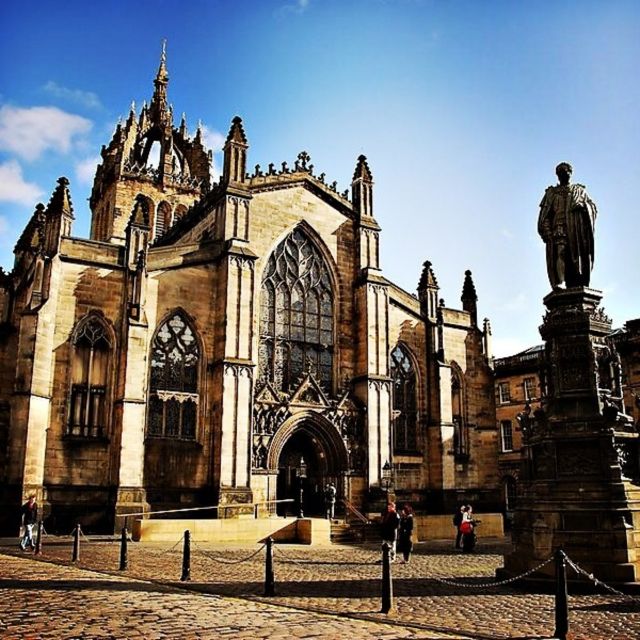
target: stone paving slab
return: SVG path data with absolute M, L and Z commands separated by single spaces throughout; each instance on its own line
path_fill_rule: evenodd
M 385 617 L 380 614 L 380 580 L 379 547 L 335 547 L 318 549 L 294 545 L 276 545 L 275 552 L 276 597 L 264 598 L 264 552 L 261 548 L 215 547 L 194 542 L 192 550 L 191 583 L 179 583 L 181 568 L 181 543 L 174 545 L 129 544 L 129 567 L 127 575 L 172 586 L 186 587 L 200 592 L 311 611 L 376 621 Z M 550 637 L 554 628 L 554 600 L 550 594 L 527 593 L 511 586 L 491 587 L 496 567 L 502 566 L 502 554 L 510 548 L 501 541 L 482 545 L 477 554 L 465 555 L 454 552 L 449 543 L 418 545 L 410 564 L 393 564 L 396 611 L 392 619 L 397 629 L 436 633 L 456 633 L 475 638 L 511 638 L 528 639 Z M 628 640 L 640 637 L 640 599 L 601 595 L 571 595 L 570 600 L 570 629 L 572 638 L 594 640 Z M 88 542 L 83 540 L 79 567 L 118 574 L 119 545 L 115 542 Z M 66 538 L 45 546 L 43 558 L 70 565 L 71 543 Z M 444 578 L 458 582 L 454 585 L 440 582 Z M 20 554 L 16 549 L 4 549 L 7 553 Z

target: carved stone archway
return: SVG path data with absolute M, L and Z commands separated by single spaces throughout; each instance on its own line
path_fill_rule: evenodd
M 267 461 L 268 469 L 278 472 L 277 489 L 277 499 L 298 499 L 300 481 L 297 477 L 297 468 L 302 456 L 307 467 L 306 478 L 303 482 L 305 510 L 306 515 L 319 515 L 323 513 L 323 489 L 329 481 L 334 482 L 338 490 L 338 496 L 345 495 L 344 479 L 348 470 L 348 452 L 343 440 L 334 425 L 320 414 L 312 411 L 301 411 L 286 420 L 274 436 L 270 446 Z

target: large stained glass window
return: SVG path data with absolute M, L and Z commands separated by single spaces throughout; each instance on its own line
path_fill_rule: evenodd
M 325 262 L 317 249 L 299 227 L 283 240 L 269 257 L 262 281 L 260 316 L 259 376 L 261 381 L 270 381 L 276 389 L 286 392 L 294 388 L 306 373 L 310 373 L 330 392 L 332 388 L 333 346 L 333 293 L 328 269 Z
M 403 346 L 398 345 L 391 351 L 390 364 L 390 373 L 393 385 L 393 415 L 394 451 L 399 452 L 410 452 L 417 450 L 417 439 L 416 426 L 417 418 L 416 395 L 416 375 L 412 360 Z
M 153 341 L 151 356 L 150 391 L 147 434 L 153 437 L 195 439 L 197 419 L 199 350 L 196 338 L 190 326 L 180 313 L 175 313 L 160 326 Z
M 68 434 L 72 436 L 89 437 L 101 437 L 106 435 L 108 382 L 110 374 L 110 363 L 112 346 L 108 331 L 102 321 L 95 317 L 89 317 L 80 323 L 76 329 L 73 344 L 71 394 L 69 412 Z

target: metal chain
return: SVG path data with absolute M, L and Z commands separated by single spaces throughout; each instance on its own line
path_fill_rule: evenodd
M 179 544 L 183 542 L 184 538 L 184 533 L 181 537 L 171 548 L 161 551 L 161 555 L 163 555 L 171 552 L 175 550 L 175 549 Z
M 305 566 L 309 562 L 300 560 L 287 556 L 281 549 L 281 547 L 274 544 L 273 547 L 274 551 L 274 555 L 280 554 L 286 561 L 295 563 L 301 566 Z
M 274 553 L 278 553 L 282 555 L 286 562 L 291 562 L 297 564 L 301 566 L 306 565 L 304 566 L 315 563 L 307 559 L 304 560 L 293 558 L 284 553 L 281 546 L 274 544 Z M 332 562 L 324 561 L 320 564 L 329 565 L 333 564 L 337 565 L 341 565 L 344 563 L 340 561 Z M 380 564 L 381 560 L 372 560 L 370 563 L 371 565 Z
M 497 582 L 489 582 L 478 584 L 473 584 L 463 583 L 434 576 L 432 578 L 441 583 L 452 586 L 457 586 L 467 588 L 482 588 L 502 586 L 511 583 L 528 576 L 542 568 L 554 560 L 553 555 L 539 565 L 519 575 Z
M 570 567 L 578 574 L 583 576 L 594 583 L 595 586 L 600 586 L 611 593 L 617 596 L 637 601 L 639 597 L 628 594 L 626 594 L 616 589 L 596 578 L 593 573 L 589 573 L 572 560 L 565 554 L 565 558 Z
M 242 563 L 251 559 L 263 550 L 267 546 L 264 544 L 254 552 L 248 556 L 239 560 L 228 560 L 224 558 L 211 555 L 211 553 L 201 548 L 192 537 L 192 542 L 198 551 L 208 558 L 214 561 L 229 565 L 238 564 Z

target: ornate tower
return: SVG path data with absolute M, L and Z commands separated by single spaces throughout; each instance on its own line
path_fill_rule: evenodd
M 188 209 L 211 188 L 212 153 L 204 148 L 200 126 L 193 138 L 189 138 L 184 115 L 179 128 L 173 127 L 173 108 L 167 103 L 168 74 L 166 64 L 166 53 L 163 45 L 160 63 L 154 82 L 154 91 L 150 105 L 144 104 L 138 116 L 134 103 L 125 124 L 119 122 L 109 144 L 101 149 L 102 163 L 98 166 L 90 199 L 92 214 L 91 239 L 120 244 L 125 244 L 125 232 L 136 197 L 141 196 L 146 198 L 150 215 L 151 241 L 157 239 L 186 213 Z

